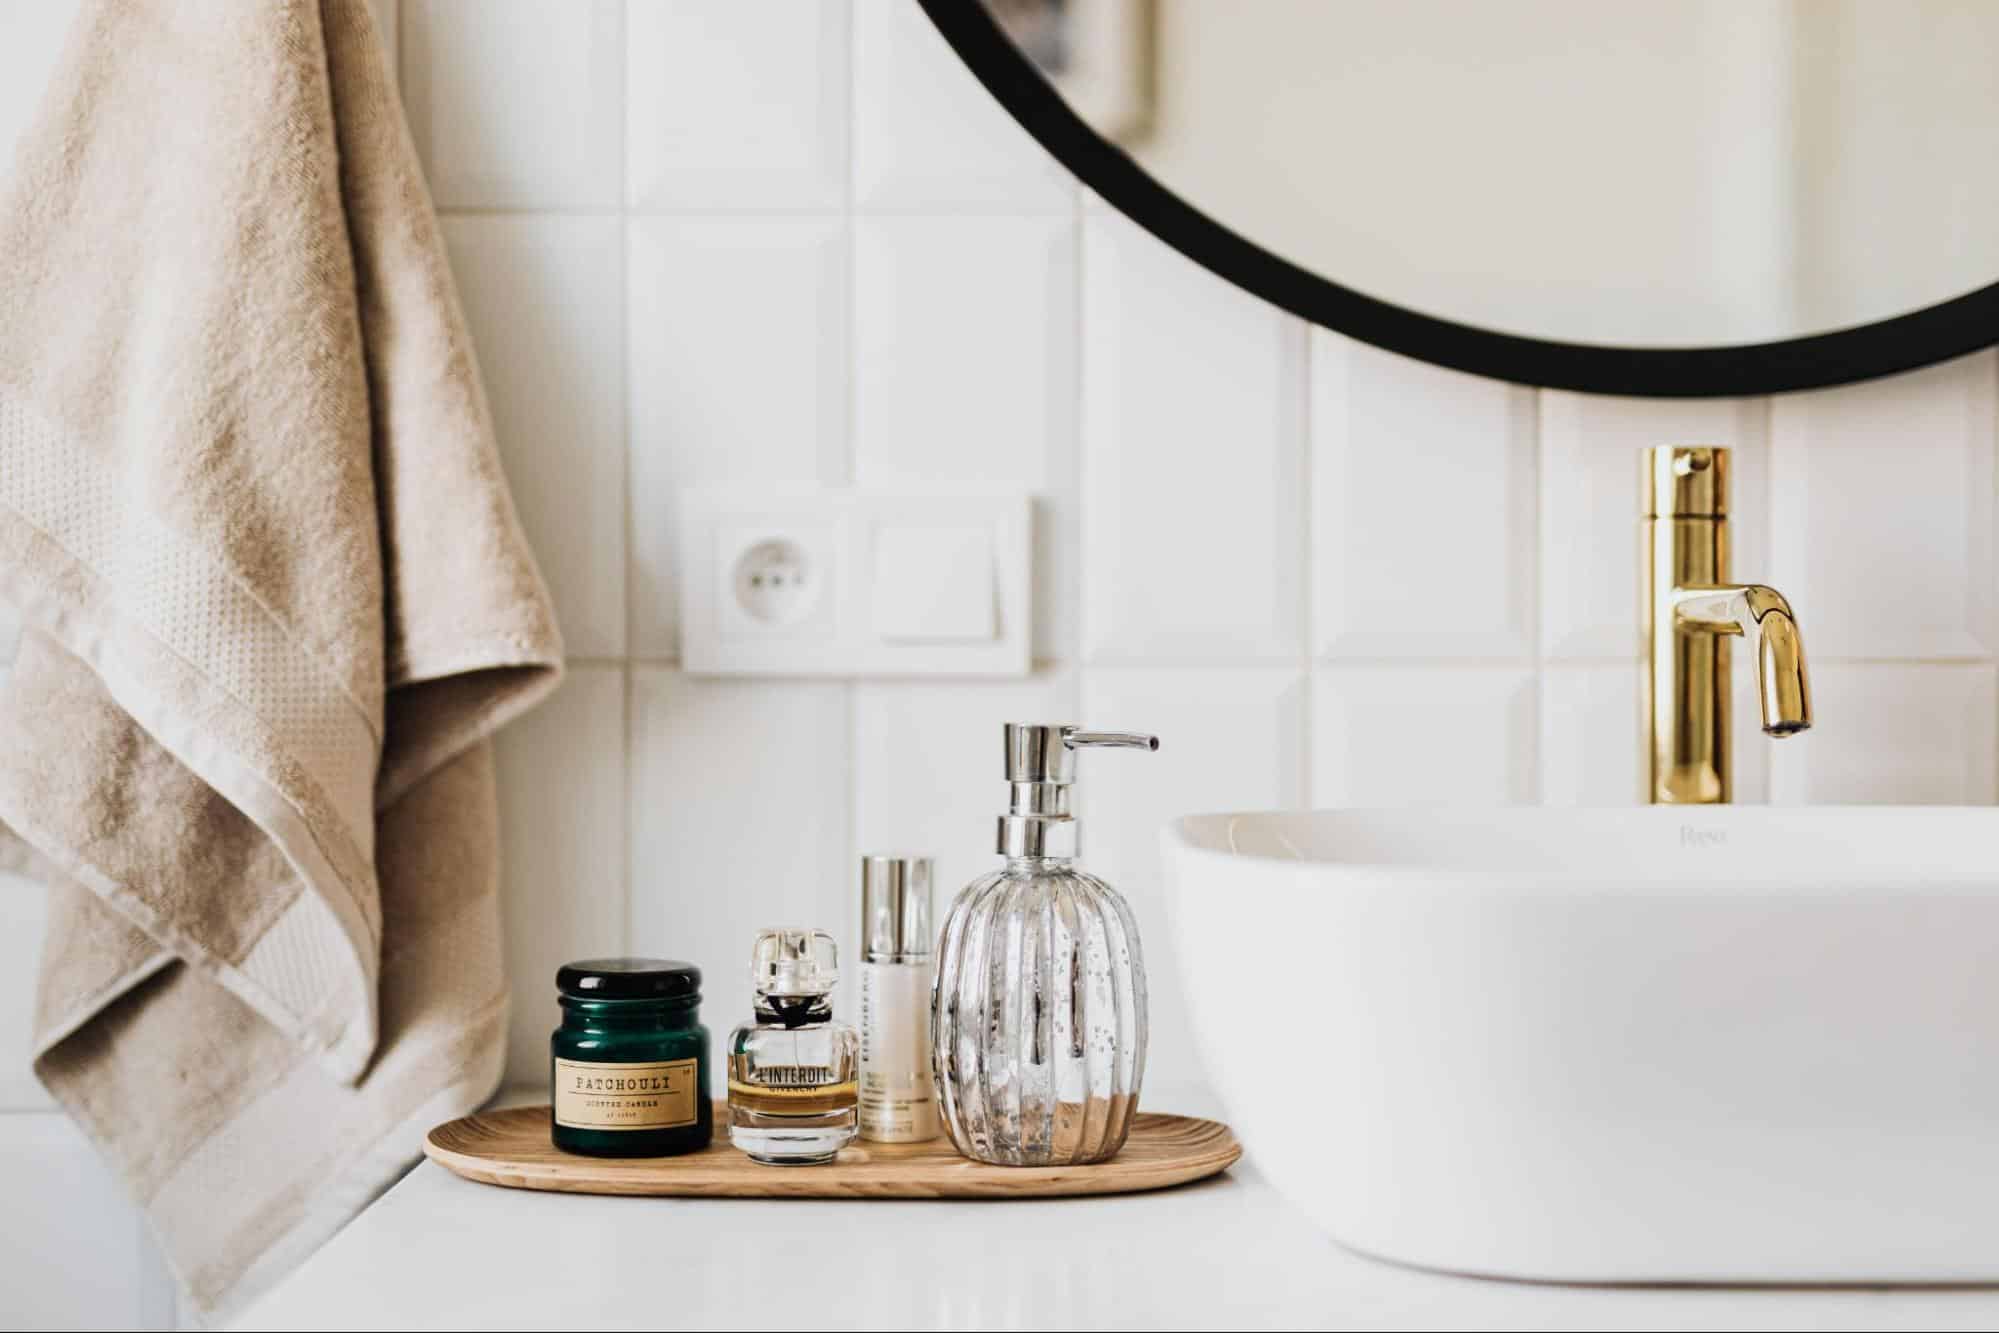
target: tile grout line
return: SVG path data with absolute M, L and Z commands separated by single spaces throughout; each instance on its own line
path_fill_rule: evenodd
M 721 221 L 733 219 L 781 221 L 839 219 L 861 211 L 869 217 L 903 220 L 1049 222 L 1066 220 L 1063 212 L 976 208 L 968 205 L 899 208 L 872 206 L 859 210 L 850 193 L 848 201 L 839 207 L 815 206 L 785 207 L 749 204 L 719 204 L 708 207 L 622 204 L 606 207 L 563 204 L 539 205 L 485 205 L 463 204 L 437 205 L 434 210 L 440 217 L 627 217 L 643 220 L 694 220 Z
M 1777 528 L 1777 453 L 1773 447 L 1777 417 L 1777 401 L 1773 395 L 1747 400 L 1753 410 L 1763 453 L 1763 512 L 1756 519 L 1763 524 L 1763 560 L 1774 565 Z M 1783 762 L 1783 751 L 1765 756 L 1763 763 L 1763 790 L 1759 795 L 1766 806 L 1777 800 L 1777 765 Z
M 1532 579 L 1531 651 L 1535 678 L 1535 751 L 1534 774 L 1537 805 L 1547 805 L 1549 752 L 1544 736 L 1544 722 L 1550 714 L 1546 696 L 1551 684 L 1548 672 L 1551 656 L 1547 649 L 1549 632 L 1548 615 L 1550 600 L 1546 589 L 1548 536 L 1546 529 L 1550 507 L 1546 490 L 1550 480 L 1547 401 L 1550 390 L 1542 387 L 1531 387 L 1533 410 L 1532 430 L 1534 471 L 1533 488 L 1533 515 L 1531 527 Z
M 1318 708 L 1317 679 L 1313 661 L 1318 631 L 1316 613 L 1318 584 L 1321 576 L 1319 554 L 1321 518 L 1314 485 L 1316 476 L 1315 393 L 1317 385 L 1314 326 L 1301 320 L 1299 331 L 1297 406 L 1298 490 L 1302 512 L 1299 535 L 1304 573 L 1298 588 L 1301 661 L 1298 739 L 1294 777 L 1301 807 L 1315 809 L 1317 783 L 1315 725 Z
M 1035 656 L 1030 662 L 1031 673 L 1101 667 L 1122 672 L 1169 672 L 1190 670 L 1295 671 L 1299 659 L 1289 655 L 1276 657 L 1108 657 L 1087 663 L 1077 658 Z M 1307 669 L 1332 671 L 1397 667 L 1458 671 L 1516 670 L 1532 673 L 1538 668 L 1533 655 L 1354 655 L 1314 655 L 1304 659 Z M 1975 667 L 1999 665 L 1999 655 L 1982 653 L 1959 655 L 1814 654 L 1811 661 L 1848 666 Z M 1003 674 L 851 676 L 803 673 L 739 673 L 738 679 L 803 681 L 880 680 L 974 685 L 999 684 L 1023 677 Z M 677 670 L 682 663 L 676 655 L 635 655 L 623 656 L 566 655 L 565 662 L 571 668 L 615 669 L 625 666 L 643 669 Z M 1539 662 L 1539 670 L 1640 665 L 1636 655 L 1582 654 L 1549 656 Z
M 845 172 L 845 204 L 842 211 L 844 260 L 842 280 L 845 345 L 842 358 L 844 486 L 857 485 L 860 443 L 858 414 L 859 290 L 858 275 L 859 225 L 855 153 L 856 125 L 855 68 L 856 63 L 855 30 L 849 5 L 846 48 L 846 96 L 847 140 Z
M 841 6 L 845 24 L 843 77 L 846 128 L 842 217 L 845 255 L 843 282 L 846 342 L 843 358 L 845 484 L 852 486 L 857 483 L 860 442 L 858 413 L 859 295 L 858 287 L 859 209 L 857 171 L 858 115 L 857 79 L 858 61 L 858 30 L 851 2 Z M 839 681 L 844 710 L 845 751 L 840 764 L 846 863 L 831 882 L 843 886 L 861 851 L 858 792 L 860 755 L 858 685 L 852 678 Z
M 1535 387 L 1519 386 L 1526 394 L 1534 474 L 1530 488 L 1529 557 L 1527 593 L 1532 609 L 1529 616 L 1532 687 L 1529 695 L 1533 712 L 1528 742 L 1532 747 L 1532 762 L 1526 766 L 1533 785 L 1531 797 L 1525 804 L 1544 807 L 1547 803 L 1548 781 L 1544 719 L 1547 712 L 1546 656 L 1542 628 L 1543 497 L 1541 488 L 1543 391 Z
M 1068 671 L 1067 699 L 1071 716 L 1088 726 L 1124 725 L 1113 720 L 1084 715 L 1090 704 L 1092 665 L 1084 654 L 1088 638 L 1088 507 L 1085 494 L 1090 439 L 1087 408 L 1091 364 L 1087 293 L 1092 262 L 1085 188 L 1078 181 L 1071 196 L 1070 224 L 1074 251 L 1069 311 L 1075 375 L 1069 388 L 1073 427 L 1073 448 L 1065 466 L 1073 528 L 1069 550 L 1070 566 L 1066 591 L 1071 600 L 1071 656 L 1052 668 Z M 1077 817 L 1087 820 L 1092 812 L 1087 787 L 1077 796 Z M 1035 671 L 1044 669 L 1037 661 Z
M 636 749 L 634 741 L 636 714 L 636 670 L 631 661 L 636 619 L 635 534 L 632 411 L 633 364 L 631 342 L 631 243 L 629 210 L 631 186 L 630 77 L 629 15 L 622 5 L 619 10 L 619 64 L 618 239 L 619 291 L 621 487 L 623 614 L 620 674 L 621 730 L 620 874 L 622 879 L 620 936 L 623 952 L 632 954 L 637 884 L 633 844 Z
M 637 726 L 638 667 L 627 661 L 620 666 L 621 706 L 621 789 L 620 818 L 621 838 L 620 861 L 623 886 L 620 934 L 623 948 L 628 954 L 634 952 L 633 938 L 635 917 L 634 902 L 637 891 L 636 859 L 633 845 L 636 822 L 633 809 L 637 788 L 636 778 L 637 748 L 635 737 Z
M 1086 410 L 1090 357 L 1086 311 L 1090 245 L 1083 189 L 1079 181 L 1071 200 L 1072 211 L 1069 221 L 1074 252 L 1068 321 L 1072 338 L 1074 373 L 1069 389 L 1073 428 L 1073 447 L 1065 466 L 1065 479 L 1069 492 L 1069 518 L 1073 525 L 1068 552 L 1070 566 L 1065 592 L 1071 603 L 1070 647 L 1074 661 L 1071 714 L 1080 714 L 1086 698 L 1084 646 L 1087 642 L 1087 608 L 1088 574 L 1086 564 L 1088 509 L 1084 492 L 1087 470 L 1085 462 L 1090 445 Z M 1111 724 L 1085 719 L 1086 726 Z

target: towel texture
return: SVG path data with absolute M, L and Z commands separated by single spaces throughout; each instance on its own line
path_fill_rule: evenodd
M 500 962 L 491 732 L 556 686 L 561 648 L 549 601 L 511 504 L 433 213 L 365 0 L 260 0 L 256 5 L 97 0 L 86 6 L 0 203 L 0 586 L 32 624 L 0 702 L 0 812 L 53 897 L 37 998 L 37 1073 L 142 1202 L 197 1309 L 233 1308 L 334 1231 L 414 1157 L 424 1128 L 483 1101 L 501 1074 L 506 993 Z

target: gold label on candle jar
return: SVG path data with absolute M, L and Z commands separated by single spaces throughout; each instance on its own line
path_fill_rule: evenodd
M 697 1121 L 698 1061 L 694 1059 L 648 1063 L 595 1063 L 556 1058 L 553 1116 L 557 1124 L 570 1127 L 600 1129 L 661 1129 L 693 1124 Z

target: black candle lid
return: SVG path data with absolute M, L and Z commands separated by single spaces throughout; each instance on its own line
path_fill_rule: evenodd
M 702 974 L 697 966 L 686 961 L 631 957 L 620 957 L 575 961 L 559 967 L 556 980 L 560 993 L 582 999 L 655 999 L 698 998 Z

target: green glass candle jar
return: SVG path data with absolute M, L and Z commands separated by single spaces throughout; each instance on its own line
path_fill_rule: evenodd
M 560 968 L 556 976 L 563 1023 L 552 1035 L 552 1141 L 559 1150 L 593 1156 L 661 1156 L 697 1151 L 711 1143 L 713 1123 L 709 1070 L 709 1032 L 698 1020 L 701 972 L 691 963 L 643 958 L 613 958 L 573 962 Z

